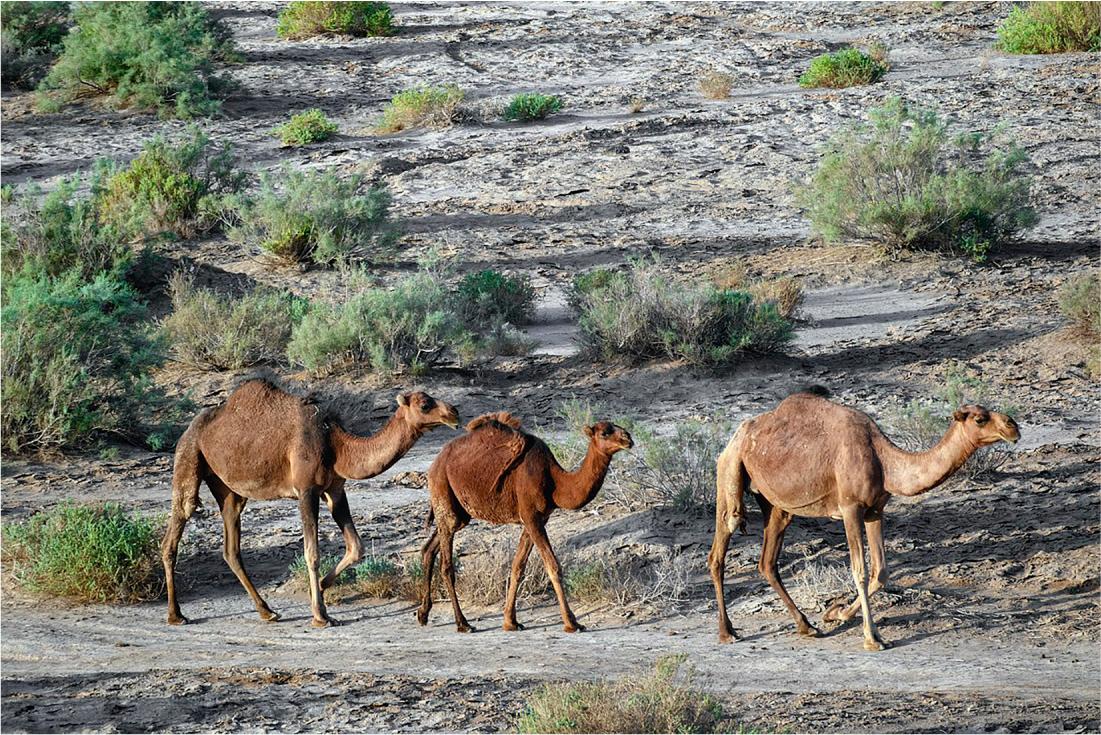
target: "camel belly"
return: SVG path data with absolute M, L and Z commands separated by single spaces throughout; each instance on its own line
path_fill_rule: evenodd
M 453 487 L 452 490 L 462 507 L 471 517 L 488 522 L 500 524 L 511 524 L 520 522 L 515 496 L 511 493 L 503 490 L 497 493 L 478 492 L 459 487 Z
M 829 492 L 803 486 L 793 488 L 777 487 L 754 481 L 751 476 L 750 491 L 761 495 L 774 506 L 797 516 L 806 517 L 827 517 L 840 518 L 836 503 Z

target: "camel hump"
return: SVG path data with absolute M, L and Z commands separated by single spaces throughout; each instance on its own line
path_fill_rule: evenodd
M 808 394 L 824 398 L 830 397 L 831 393 L 827 387 L 815 384 L 803 387 L 793 392 L 797 394 L 799 393 Z
M 481 427 L 507 428 L 518 431 L 521 429 L 521 420 L 505 411 L 490 413 L 479 416 L 470 421 L 466 426 L 466 431 L 471 432 Z

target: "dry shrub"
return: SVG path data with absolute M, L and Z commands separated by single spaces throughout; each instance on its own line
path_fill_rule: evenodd
M 1057 294 L 1060 310 L 1083 336 L 1096 342 L 1101 336 L 1101 269 L 1086 273 L 1082 273 L 1070 279 L 1058 290 Z
M 804 299 L 804 293 L 800 280 L 790 277 L 768 278 L 755 278 L 750 276 L 748 270 L 744 264 L 739 263 L 726 269 L 714 279 L 715 284 L 721 288 L 748 291 L 758 302 L 768 302 L 774 304 L 780 315 L 786 319 L 794 318 Z
M 641 113 L 645 108 L 647 104 L 647 100 L 643 97 L 637 96 L 631 98 L 628 103 L 628 108 L 631 114 L 636 114 Z
M 705 73 L 700 77 L 699 85 L 700 92 L 707 98 L 717 100 L 725 99 L 729 97 L 734 82 L 733 75 L 712 70 Z
M 451 85 L 440 87 L 421 87 L 405 90 L 394 96 L 384 110 L 382 119 L 377 128 L 378 133 L 392 133 L 419 127 L 436 128 L 447 127 L 457 120 L 464 92 L 456 86 Z

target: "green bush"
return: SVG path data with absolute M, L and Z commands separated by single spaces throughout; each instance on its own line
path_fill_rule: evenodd
M 613 681 L 547 684 L 540 687 L 529 697 L 516 725 L 520 733 L 709 733 L 736 726 L 727 720 L 719 701 L 691 687 L 694 671 L 681 672 L 686 656 L 682 654 L 658 658 L 652 674 Z
M 913 109 L 894 97 L 882 107 L 871 110 L 871 125 L 856 127 L 833 137 L 809 184 L 796 193 L 816 229 L 830 242 L 848 237 L 877 240 L 892 252 L 904 248 L 937 248 L 964 253 L 982 262 L 993 248 L 1038 221 L 1034 210 L 1029 206 L 1031 178 L 1021 171 L 1028 157 L 1013 144 L 1003 150 L 991 147 L 987 138 L 977 133 L 960 136 L 950 145 L 946 128 L 934 112 Z
M 189 237 L 209 231 L 221 223 L 231 203 L 230 196 L 243 188 L 247 178 L 245 173 L 236 169 L 236 159 L 229 143 L 217 148 L 199 128 L 192 128 L 187 139 L 175 145 L 158 136 L 144 144 L 142 152 L 125 168 L 106 162 L 100 162 L 104 180 L 97 204 L 101 223 L 118 232 L 147 236 L 168 233 Z
M 65 38 L 63 51 L 39 87 L 47 107 L 68 103 L 86 94 L 111 95 L 119 106 L 154 109 L 163 114 L 186 118 L 217 113 L 221 108 L 217 98 L 229 89 L 229 80 L 215 74 L 215 63 L 233 58 L 231 38 L 225 27 L 210 18 L 202 4 L 189 2 L 89 2 L 76 4 L 74 12 L 75 27 Z
M 193 280 L 178 272 L 169 281 L 168 289 L 174 310 L 163 322 L 164 331 L 178 361 L 198 366 L 222 370 L 243 368 L 262 363 L 280 362 L 284 358 L 293 325 L 305 314 L 308 302 L 284 292 L 261 288 L 240 297 L 223 297 L 211 290 L 195 287 Z
M 542 119 L 561 110 L 564 104 L 560 97 L 535 93 L 515 95 L 508 103 L 503 112 L 504 119 L 510 121 L 532 121 Z
M 373 187 L 360 195 L 364 180 L 358 175 L 345 180 L 324 172 L 302 172 L 282 169 L 280 191 L 270 176 L 262 175 L 260 192 L 254 200 L 240 203 L 236 211 L 241 223 L 230 230 L 230 236 L 238 241 L 258 243 L 263 250 L 287 262 L 329 264 L 344 261 L 357 251 L 374 256 L 390 253 L 398 236 L 388 217 L 390 198 L 384 187 Z
M 24 522 L 5 524 L 3 534 L 5 564 L 18 584 L 32 593 L 87 602 L 137 602 L 155 599 L 160 591 L 159 529 L 152 520 L 128 514 L 119 504 L 108 503 L 97 507 L 66 504 L 34 515 Z
M 534 314 L 535 291 L 528 276 L 509 276 L 494 270 L 487 269 L 467 274 L 460 282 L 457 290 L 458 300 L 457 307 L 461 317 L 471 328 L 478 328 L 482 325 L 508 323 L 514 325 L 528 324 Z
M 55 278 L 27 269 L 5 280 L 2 320 L 4 338 L 2 396 L 4 408 L 0 421 L 5 449 L 18 452 L 85 446 L 103 432 L 157 444 L 163 441 L 162 427 L 150 428 L 151 417 L 168 405 L 162 393 L 150 382 L 149 371 L 163 362 L 159 340 L 147 331 L 148 315 L 129 286 L 107 273 L 85 282 L 77 270 Z
M 1024 6 L 1013 6 L 1006 20 L 997 28 L 999 48 L 1010 53 L 1027 54 L 1043 54 L 1082 51 L 1095 52 L 1101 50 L 1101 5 L 1096 2 L 1031 2 Z
M 280 13 L 277 24 L 278 37 L 295 40 L 321 35 L 336 34 L 360 37 L 371 36 L 386 36 L 393 33 L 393 18 L 390 6 L 382 2 L 340 2 L 318 1 L 295 1 L 289 3 Z
M 281 141 L 284 145 L 301 146 L 316 142 L 321 142 L 327 140 L 337 133 L 339 126 L 327 119 L 323 111 L 317 108 L 313 108 L 292 116 L 289 122 L 277 128 L 273 132 Z
M 831 53 L 820 55 L 812 60 L 809 69 L 799 78 L 799 84 L 804 87 L 813 87 L 842 88 L 873 83 L 879 80 L 888 70 L 888 65 L 857 49 L 850 48 Z
M 315 304 L 294 329 L 287 353 L 290 360 L 316 373 L 325 372 L 353 363 L 366 363 L 372 371 L 387 374 L 403 371 L 418 374 L 437 362 L 450 350 L 470 350 L 474 336 L 466 330 L 453 308 L 451 294 L 440 279 L 429 273 L 418 273 L 399 281 L 393 289 L 367 288 L 341 305 Z
M 45 74 L 53 60 L 61 49 L 63 39 L 71 23 L 70 2 L 17 2 L 5 1 L 0 4 L 0 32 L 0 67 L 4 82 L 23 89 L 33 89 Z
M 580 314 L 582 305 L 589 295 L 608 286 L 616 277 L 616 271 L 609 268 L 596 268 L 575 276 L 566 291 L 567 303 L 574 312 Z
M 377 129 L 380 133 L 391 133 L 418 127 L 438 128 L 447 126 L 455 121 L 464 93 L 457 87 L 452 85 L 440 87 L 419 87 L 402 91 L 393 97 L 384 110 L 382 120 Z
M 1092 272 L 1079 274 L 1066 282 L 1057 293 L 1060 310 L 1083 335 L 1096 340 L 1101 339 L 1101 271 L 1095 270 Z
M 692 287 L 671 283 L 661 276 L 655 265 L 634 262 L 628 272 L 611 274 L 606 284 L 579 296 L 580 317 L 579 324 L 584 344 L 608 357 L 621 357 L 632 360 L 664 357 L 683 360 L 694 365 L 716 365 L 732 362 L 741 351 L 767 352 L 778 349 L 791 338 L 792 325 L 779 315 L 775 304 L 756 302 L 747 292 L 716 288 L 712 286 Z
M 631 475 L 630 481 L 646 494 L 650 500 L 685 511 L 701 508 L 714 508 L 716 480 L 716 459 L 724 449 L 733 432 L 733 427 L 725 422 L 704 422 L 696 420 L 678 421 L 671 435 L 659 435 L 642 427 L 635 427 L 633 434 L 641 450 L 636 453 L 639 466 Z

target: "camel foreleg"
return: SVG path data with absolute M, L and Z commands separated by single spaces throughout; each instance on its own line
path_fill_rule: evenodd
M 864 524 L 868 542 L 871 569 L 867 594 L 869 599 L 878 591 L 886 586 L 888 575 L 886 566 L 882 532 L 882 516 L 877 516 L 873 518 L 866 518 Z M 848 605 L 843 601 L 832 605 L 823 616 L 823 620 L 827 622 L 844 622 L 850 620 L 860 609 L 860 599 L 857 595 Z
M 338 563 L 321 581 L 321 590 L 329 589 L 345 569 L 360 562 L 363 558 L 363 547 L 361 538 L 355 527 L 346 494 L 343 488 L 343 483 L 336 487 L 332 488 L 326 493 L 326 502 L 333 518 L 341 529 L 345 544 L 345 554 Z
M 847 540 L 849 545 L 852 573 L 862 611 L 864 624 L 864 649 L 871 651 L 878 651 L 888 647 L 880 637 L 872 617 L 868 600 L 867 583 L 862 535 L 862 525 L 864 509 L 858 506 L 849 506 L 842 509 Z

